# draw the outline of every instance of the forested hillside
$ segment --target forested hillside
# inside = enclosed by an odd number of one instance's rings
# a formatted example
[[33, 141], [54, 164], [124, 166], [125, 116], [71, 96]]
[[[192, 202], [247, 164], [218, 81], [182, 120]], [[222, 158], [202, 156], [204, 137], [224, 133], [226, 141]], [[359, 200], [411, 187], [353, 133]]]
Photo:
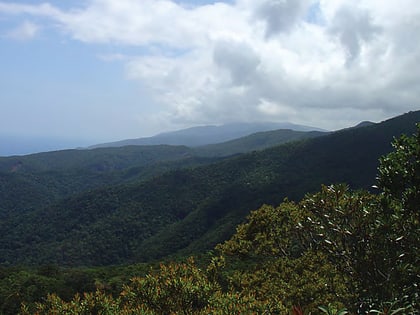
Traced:
[[120, 289], [119, 294], [110, 295], [113, 290], [104, 286], [97, 286], [95, 292], [91, 291], [68, 300], [56, 294], [49, 295], [36, 305], [30, 300], [22, 305], [21, 314], [214, 314], [226, 315], [235, 314], [391, 314], [419, 315], [419, 296], [420, 250], [419, 246], [420, 220], [418, 208], [420, 203], [420, 123], [417, 133], [410, 137], [404, 135], [393, 142], [394, 151], [380, 158], [377, 182], [379, 194], [374, 194], [361, 190], [353, 191], [343, 184], [322, 186], [320, 191], [307, 194], [298, 202], [285, 200], [277, 206], [264, 205], [249, 214], [230, 239], [216, 246], [208, 263], [196, 264], [193, 258], [178, 262], [162, 263], [158, 269], [151, 269], [148, 274], [135, 277]]
[[258, 150], [298, 139], [312, 138], [324, 134], [320, 132], [309, 132], [286, 130], [278, 130], [273, 132], [261, 133], [249, 136], [243, 139], [237, 139], [230, 142], [211, 145], [193, 149], [183, 146], [158, 145], [140, 146], [128, 146], [113, 148], [101, 148], [86, 150], [67, 150], [35, 154], [23, 156], [0, 157], [0, 198], [2, 202], [0, 206], [0, 215], [4, 212], [21, 211], [43, 207], [59, 200], [88, 190], [130, 182], [139, 182], [164, 173], [170, 170], [208, 164], [230, 155]]
[[393, 138], [403, 133], [412, 134], [415, 130], [415, 123], [420, 121], [420, 112], [413, 112], [375, 125], [341, 131], [325, 136], [288, 144], [223, 160], [212, 164], [174, 170], [142, 181], [133, 181], [106, 188], [99, 188], [39, 207], [29, 209], [24, 213], [2, 211], [3, 219], [0, 226], [3, 237], [0, 241], [0, 258], [2, 264], [38, 264], [55, 263], [72, 266], [93, 265], [105, 265], [153, 260], [173, 255], [184, 255], [205, 250], [230, 237], [238, 223], [242, 222], [251, 209], [256, 209], [265, 203], [278, 204], [286, 197], [297, 201], [306, 193], [316, 191], [321, 184], [345, 182], [353, 188], [370, 188], [375, 182], [379, 157], [391, 150], [390, 144]]
[[216, 160], [203, 157], [194, 157], [191, 149], [181, 146], [131, 146], [122, 148], [112, 148], [89, 150], [70, 150], [42, 153], [31, 155], [0, 158], [0, 197], [2, 201], [0, 205], [0, 213], [15, 211], [24, 211], [39, 208], [73, 195], [96, 188], [110, 186], [133, 181], [141, 181], [165, 172], [170, 169], [176, 169], [181, 167], [207, 164]]
[[327, 132], [313, 131], [297, 131], [289, 129], [281, 129], [272, 131], [260, 132], [241, 138], [221, 143], [207, 145], [194, 148], [194, 152], [200, 156], [212, 157], [213, 156], [225, 156], [248, 152], [256, 150], [261, 150], [288, 142], [313, 138], [327, 134]]

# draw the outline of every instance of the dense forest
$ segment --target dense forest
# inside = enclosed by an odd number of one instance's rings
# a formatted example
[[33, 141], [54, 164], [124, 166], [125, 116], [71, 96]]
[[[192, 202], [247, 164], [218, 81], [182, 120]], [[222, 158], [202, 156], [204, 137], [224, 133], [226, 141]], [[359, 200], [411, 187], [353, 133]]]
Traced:
[[4, 159], [4, 169], [10, 170], [3, 173], [0, 194], [2, 198], [0, 230], [4, 236], [0, 241], [0, 263], [4, 265], [31, 265], [56, 264], [62, 266], [100, 266], [152, 261], [174, 255], [183, 256], [208, 250], [232, 236], [235, 227], [242, 222], [248, 213], [264, 204], [279, 204], [285, 197], [297, 201], [307, 193], [318, 190], [320, 185], [345, 182], [352, 188], [368, 189], [374, 184], [379, 157], [390, 151], [393, 137], [415, 132], [415, 123], [420, 121], [420, 112], [414, 112], [371, 126], [349, 129], [318, 137], [233, 156], [214, 159], [194, 156], [187, 147], [131, 147], [62, 152]]
[[[0, 228], [3, 236], [0, 245], [0, 313], [11, 314], [83, 314], [338, 314], [375, 312], [380, 314], [418, 314], [419, 282], [420, 127], [416, 130], [415, 123], [420, 122], [420, 112], [414, 112], [377, 124], [350, 129], [231, 157], [199, 156], [187, 147], [160, 147], [163, 151], [174, 150], [177, 155], [155, 154], [152, 147], [143, 148], [153, 156], [134, 166], [126, 155], [126, 166], [112, 154], [105, 165], [97, 162], [87, 167], [95, 158], [71, 159], [52, 157], [43, 161], [27, 157], [0, 159], [2, 204]], [[129, 147], [111, 150], [133, 150], [132, 159], [138, 159], [139, 148]], [[81, 153], [93, 155], [106, 148]]]

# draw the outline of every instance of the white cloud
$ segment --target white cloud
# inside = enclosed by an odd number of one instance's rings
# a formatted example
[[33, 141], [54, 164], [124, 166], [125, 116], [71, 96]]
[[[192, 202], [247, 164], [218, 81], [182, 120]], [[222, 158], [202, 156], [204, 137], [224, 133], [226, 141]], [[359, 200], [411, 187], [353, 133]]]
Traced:
[[6, 32], [5, 36], [8, 38], [21, 41], [24, 41], [32, 39], [36, 37], [40, 29], [38, 25], [28, 21], [26, 21], [21, 24], [15, 28]]
[[44, 3], [36, 5], [26, 4], [20, 4], [5, 2], [0, 2], [0, 13], [12, 15], [18, 15], [25, 14], [39, 16], [43, 16], [56, 17], [60, 15], [60, 11], [48, 3]]
[[[107, 61], [115, 60], [124, 63], [128, 79], [137, 81], [152, 93], [159, 107], [156, 112], [170, 124], [215, 123], [238, 120], [289, 120], [332, 129], [367, 119], [382, 119], [411, 109], [420, 103], [420, 65], [420, 43], [416, 40], [420, 26], [420, 8], [416, 0], [401, 0], [397, 2], [376, 0], [259, 0], [238, 0], [232, 4], [222, 3], [187, 7], [168, 0], [91, 0], [83, 7], [72, 10], [61, 10], [49, 4], [35, 5], [17, 5], [0, 2], [0, 14], [31, 15], [51, 19], [65, 35], [88, 44], [93, 43], [121, 47], [121, 52], [100, 57]], [[140, 47], [142, 53], [137, 56], [125, 56], [123, 47]]]

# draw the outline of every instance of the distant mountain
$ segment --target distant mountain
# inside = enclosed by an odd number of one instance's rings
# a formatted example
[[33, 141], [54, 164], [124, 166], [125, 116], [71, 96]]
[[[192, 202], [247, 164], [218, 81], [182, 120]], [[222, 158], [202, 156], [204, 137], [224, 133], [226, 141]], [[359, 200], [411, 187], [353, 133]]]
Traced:
[[[126, 183], [83, 192], [51, 204], [30, 209], [23, 212], [1, 213], [0, 228], [0, 264], [38, 264], [55, 263], [67, 265], [107, 265], [140, 261], [148, 261], [176, 254], [188, 254], [208, 249], [229, 237], [237, 224], [243, 220], [250, 210], [260, 207], [263, 203], [278, 204], [287, 196], [292, 200], [300, 199], [307, 192], [317, 191], [321, 184], [346, 182], [353, 188], [369, 188], [374, 184], [379, 157], [391, 150], [391, 141], [403, 133], [412, 134], [416, 131], [415, 123], [420, 122], [420, 111], [406, 114], [384, 122], [364, 127], [343, 130], [323, 136], [290, 143], [263, 150], [237, 156], [207, 165], [173, 170], [142, 181]], [[19, 190], [21, 186], [15, 186], [15, 197], [19, 198], [33, 192]]]
[[254, 133], [280, 129], [289, 129], [297, 131], [326, 131], [321, 129], [312, 127], [288, 123], [275, 123], [270, 122], [266, 123], [236, 123], [217, 126], [202, 126], [185, 129], [172, 132], [162, 133], [151, 137], [125, 140], [115, 142], [100, 144], [89, 147], [91, 149], [101, 147], [117, 147], [129, 145], [158, 145], [162, 144], [175, 145], [183, 145], [193, 147], [219, 143], [243, 137]]
[[376, 123], [369, 121], [363, 121], [361, 122], [352, 128], [359, 128], [373, 125]]

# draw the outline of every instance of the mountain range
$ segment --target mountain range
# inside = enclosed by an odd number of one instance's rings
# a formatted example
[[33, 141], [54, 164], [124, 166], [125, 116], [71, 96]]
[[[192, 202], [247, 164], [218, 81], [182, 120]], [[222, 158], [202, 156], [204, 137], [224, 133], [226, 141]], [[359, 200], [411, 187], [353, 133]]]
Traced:
[[[391, 141], [403, 133], [410, 134], [415, 132], [415, 124], [420, 121], [420, 111], [415, 111], [377, 124], [365, 123], [359, 126], [331, 133], [314, 132], [270, 131], [215, 145], [195, 147], [161, 145], [157, 146], [130, 146], [84, 150], [71, 150], [0, 159], [0, 231], [3, 236], [0, 242], [0, 264], [41, 264], [54, 263], [71, 266], [112, 265], [159, 259], [173, 255], [184, 255], [207, 250], [232, 235], [236, 226], [253, 210], [265, 203], [278, 205], [285, 197], [296, 201], [306, 193], [318, 190], [321, 184], [344, 182], [355, 188], [371, 189], [374, 184], [379, 157], [391, 150]], [[286, 132], [296, 138], [285, 137]]]
[[234, 123], [217, 126], [198, 126], [180, 130], [158, 134], [154, 136], [135, 139], [129, 139], [113, 142], [86, 146], [87, 141], [65, 140], [61, 140], [48, 137], [25, 137], [9, 135], [0, 135], [0, 156], [25, 155], [50, 151], [57, 151], [72, 148], [87, 148], [91, 149], [109, 147], [118, 147], [132, 145], [183, 145], [192, 147], [218, 143], [240, 138], [254, 133], [282, 129], [288, 129], [296, 131], [326, 131], [319, 128], [312, 127], [290, 123], [261, 122], [259, 123]]
[[131, 139], [108, 143], [106, 143], [92, 146], [88, 148], [109, 147], [117, 147], [131, 145], [159, 145], [163, 144], [172, 145], [183, 145], [191, 147], [204, 146], [204, 145], [220, 143], [240, 138], [259, 132], [269, 131], [283, 129], [288, 129], [296, 131], [318, 131], [323, 132], [327, 131], [319, 128], [312, 127], [290, 123], [260, 122], [262, 123], [234, 123], [217, 126], [212, 125], [208, 126], [201, 126], [193, 127], [176, 131], [163, 133], [150, 137]]

